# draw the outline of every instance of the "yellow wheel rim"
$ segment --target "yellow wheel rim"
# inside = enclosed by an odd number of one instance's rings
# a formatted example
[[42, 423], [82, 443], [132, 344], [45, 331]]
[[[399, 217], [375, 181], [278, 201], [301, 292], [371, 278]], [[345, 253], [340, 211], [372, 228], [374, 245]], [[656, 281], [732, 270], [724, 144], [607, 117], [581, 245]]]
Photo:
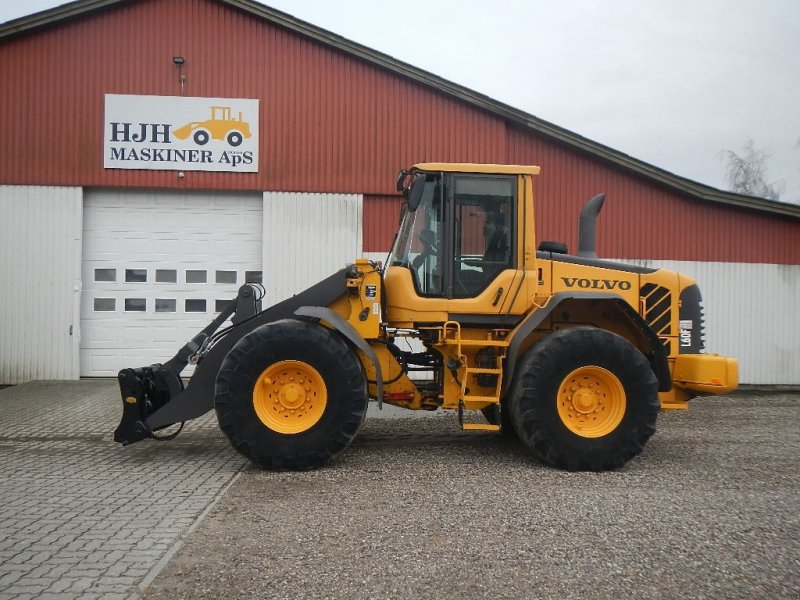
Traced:
[[616, 429], [624, 417], [626, 406], [626, 397], [624, 389], [618, 378], [608, 370], [595, 366], [586, 366], [576, 369], [566, 376], [560, 385], [557, 397], [557, 407], [559, 416], [563, 424], [573, 433], [585, 438], [597, 438], [607, 435]]
[[314, 426], [323, 415], [327, 402], [327, 390], [323, 378], [316, 369], [304, 362], [291, 360], [285, 360], [274, 364], [265, 369], [258, 378], [253, 391], [253, 403], [256, 414], [263, 424], [275, 432], [286, 434], [294, 434], [303, 432]]

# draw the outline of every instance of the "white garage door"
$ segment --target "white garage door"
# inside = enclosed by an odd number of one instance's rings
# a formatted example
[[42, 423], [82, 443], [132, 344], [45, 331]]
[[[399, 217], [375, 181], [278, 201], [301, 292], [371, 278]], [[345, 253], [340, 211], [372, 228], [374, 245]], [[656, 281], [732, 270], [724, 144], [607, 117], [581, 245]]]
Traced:
[[121, 368], [142, 366], [167, 360], [212, 319], [245, 281], [262, 275], [262, 194], [232, 194], [96, 190], [85, 194], [83, 246], [80, 361], [82, 376], [115, 376]]

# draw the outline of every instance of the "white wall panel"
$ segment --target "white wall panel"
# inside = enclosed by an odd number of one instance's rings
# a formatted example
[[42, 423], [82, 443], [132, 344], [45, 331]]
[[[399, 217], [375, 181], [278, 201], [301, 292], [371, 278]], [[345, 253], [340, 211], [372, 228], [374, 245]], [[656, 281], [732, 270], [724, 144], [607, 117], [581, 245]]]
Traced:
[[0, 186], [0, 326], [0, 383], [10, 384], [39, 379], [77, 379], [79, 370], [78, 359], [82, 188], [30, 186]]
[[[80, 297], [82, 225], [82, 190], [78, 188], [27, 186], [1, 186], [0, 195], [0, 383], [14, 383], [35, 379], [74, 379], [79, 375]], [[705, 304], [707, 350], [739, 358], [741, 383], [751, 384], [800, 385], [800, 313], [795, 306], [800, 295], [800, 265], [652, 261], [627, 262], [679, 271], [697, 279]], [[385, 261], [384, 253], [362, 253], [362, 196], [350, 195], [287, 193], [265, 193], [263, 197], [263, 259], [268, 304], [303, 290], [359, 256]]]
[[[761, 385], [800, 385], [800, 311], [797, 307], [800, 297], [800, 265], [637, 260], [610, 259], [652, 268], [663, 268], [683, 273], [697, 280], [703, 297], [706, 328], [706, 351], [736, 357], [739, 362], [741, 383]], [[386, 253], [363, 253], [366, 259], [385, 261]]]
[[[683, 273], [697, 280], [703, 298], [706, 327], [706, 351], [736, 357], [739, 362], [741, 383], [759, 385], [800, 385], [800, 311], [797, 307], [800, 297], [800, 265], [638, 260], [610, 259], [652, 268], [663, 268]], [[365, 253], [367, 259], [386, 261], [385, 253]]]
[[696, 279], [704, 300], [706, 324], [706, 351], [732, 356], [739, 360], [741, 384], [800, 385], [800, 311], [797, 307], [800, 296], [800, 265], [665, 261], [626, 261], [627, 262], [650, 267], [658, 267], [678, 271]]
[[359, 195], [267, 192], [264, 196], [264, 229], [263, 282], [266, 290], [265, 307], [306, 289], [360, 257], [362, 249], [362, 217], [363, 197]]

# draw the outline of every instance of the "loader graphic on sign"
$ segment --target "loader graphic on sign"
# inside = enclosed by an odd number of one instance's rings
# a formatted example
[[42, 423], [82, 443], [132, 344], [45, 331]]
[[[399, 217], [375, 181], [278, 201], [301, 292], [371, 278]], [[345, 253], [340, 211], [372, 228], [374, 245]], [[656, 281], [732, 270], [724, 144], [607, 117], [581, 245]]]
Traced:
[[210, 106], [211, 116], [207, 121], [191, 122], [173, 131], [173, 135], [179, 139], [184, 140], [191, 136], [195, 143], [202, 146], [208, 143], [210, 139], [221, 140], [226, 140], [231, 146], [236, 147], [242, 143], [243, 139], [251, 137], [249, 124], [243, 121], [241, 110], [238, 114], [238, 119], [231, 116], [231, 107]]

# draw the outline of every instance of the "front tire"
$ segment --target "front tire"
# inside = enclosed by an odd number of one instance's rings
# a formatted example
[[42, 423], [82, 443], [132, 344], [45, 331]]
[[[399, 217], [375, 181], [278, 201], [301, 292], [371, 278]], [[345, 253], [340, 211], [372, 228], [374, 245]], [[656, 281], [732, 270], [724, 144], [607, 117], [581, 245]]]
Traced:
[[535, 456], [554, 466], [570, 470], [602, 471], [619, 468], [640, 452], [653, 433], [659, 408], [658, 383], [649, 363], [642, 353], [627, 340], [611, 332], [591, 327], [576, 327], [551, 333], [531, 347], [520, 363], [512, 386], [511, 420], [519, 437]]
[[225, 358], [216, 379], [215, 408], [220, 426], [236, 450], [260, 466], [273, 470], [305, 470], [319, 467], [334, 458], [348, 446], [360, 429], [366, 413], [368, 399], [366, 382], [360, 362], [353, 351], [342, 339], [325, 327], [312, 322], [288, 319], [263, 325], [245, 336], [236, 343]]

